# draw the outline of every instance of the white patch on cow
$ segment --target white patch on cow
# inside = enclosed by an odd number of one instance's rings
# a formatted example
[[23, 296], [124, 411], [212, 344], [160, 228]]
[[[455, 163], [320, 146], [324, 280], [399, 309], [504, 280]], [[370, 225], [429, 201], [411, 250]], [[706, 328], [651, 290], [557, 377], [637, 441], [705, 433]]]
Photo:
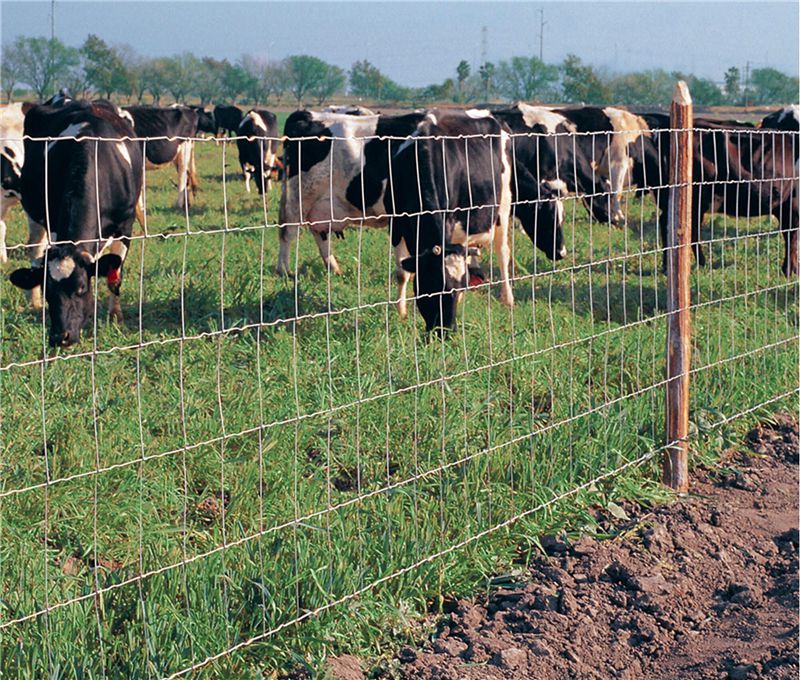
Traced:
[[54, 281], [61, 281], [70, 277], [75, 269], [76, 264], [73, 258], [69, 256], [57, 259], [51, 259], [48, 263], [48, 270], [51, 277]]
[[491, 116], [491, 112], [487, 110], [483, 109], [470, 109], [465, 111], [465, 114], [469, 117], [475, 119], [479, 119], [486, 118]]
[[119, 117], [127, 121], [131, 126], [131, 128], [135, 129], [134, 119], [131, 113], [122, 109], [121, 107], [115, 107]]
[[553, 180], [544, 180], [542, 183], [549, 189], [559, 195], [566, 195], [568, 192], [568, 188], [565, 182], [559, 179]]
[[123, 142], [119, 142], [115, 145], [122, 158], [128, 163], [129, 167], [132, 167], [132, 163], [130, 155], [127, 148]]
[[526, 125], [533, 127], [540, 124], [549, 133], [555, 133], [559, 125], [564, 125], [568, 131], [575, 132], [576, 128], [574, 124], [567, 120], [564, 116], [544, 107], [536, 107], [521, 102], [516, 105], [521, 114]]
[[444, 257], [444, 265], [447, 282], [453, 285], [460, 287], [463, 283], [464, 278], [466, 274], [466, 258], [462, 255], [455, 254]]
[[267, 126], [264, 121], [260, 114], [259, 114], [254, 111], [250, 111], [247, 117], [251, 119], [254, 125], [265, 132], [267, 132]]
[[797, 123], [800, 124], [800, 105], [791, 105], [784, 108], [779, 115], [778, 120], [779, 123], [783, 121], [786, 117], [792, 116]]
[[474, 233], [474, 232], [467, 233], [460, 221], [455, 221], [450, 239], [450, 243], [466, 245], [470, 247], [485, 247], [490, 243], [493, 236], [493, 228], [485, 232]]
[[[559, 226], [563, 225], [565, 216], [565, 209], [562, 201], [557, 199], [556, 200], [557, 222], [558, 227]], [[566, 248], [562, 246], [562, 256], [566, 254]]]
[[[60, 138], [75, 138], [82, 130], [88, 126], [88, 122], [83, 122], [79, 123], [75, 123], [71, 124], [56, 136]], [[52, 140], [48, 145], [47, 149], [49, 152], [58, 140]]]
[[428, 112], [426, 115], [427, 120], [428, 120], [434, 125], [438, 125], [438, 120], [436, 116], [433, 112]]

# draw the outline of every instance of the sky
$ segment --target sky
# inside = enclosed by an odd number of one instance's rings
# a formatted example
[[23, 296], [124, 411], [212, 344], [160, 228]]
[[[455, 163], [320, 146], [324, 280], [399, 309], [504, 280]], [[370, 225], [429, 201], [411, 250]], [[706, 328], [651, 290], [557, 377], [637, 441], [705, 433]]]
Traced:
[[[165, 56], [188, 51], [204, 56], [234, 60], [244, 53], [276, 60], [292, 54], [311, 54], [347, 69], [357, 59], [367, 59], [401, 85], [422, 86], [454, 76], [457, 63], [464, 58], [476, 69], [482, 58], [482, 27], [486, 27], [486, 59], [495, 63], [515, 55], [539, 55], [540, 20], [544, 19], [542, 53], [546, 62], [556, 63], [572, 52], [585, 61], [613, 72], [658, 68], [688, 72], [720, 82], [728, 66], [774, 67], [793, 75], [798, 75], [800, 6], [797, 0], [786, 2], [469, 2], [263, 2], [121, 2], [83, 2], [55, 0], [55, 35], [69, 45], [79, 46], [90, 32], [113, 44], [128, 43], [145, 56]], [[5, 45], [18, 35], [49, 36], [51, 2], [0, 0], [0, 38]]]

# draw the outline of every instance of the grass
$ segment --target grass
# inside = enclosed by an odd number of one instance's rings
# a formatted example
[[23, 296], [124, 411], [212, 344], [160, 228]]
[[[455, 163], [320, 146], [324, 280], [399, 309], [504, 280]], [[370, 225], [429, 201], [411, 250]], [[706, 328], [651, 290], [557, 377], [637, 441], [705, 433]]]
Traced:
[[[392, 259], [385, 231], [353, 229], [335, 245], [344, 275], [328, 278], [309, 234], [300, 234], [295, 280], [275, 276], [278, 234], [272, 226], [264, 229], [264, 206], [258, 196], [244, 194], [234, 145], [226, 146], [226, 212], [223, 212], [222, 147], [212, 143], [198, 145], [201, 190], [189, 214], [192, 234], [186, 235], [186, 216], [171, 207], [176, 189], [172, 169], [148, 174], [148, 234], [165, 236], [135, 241], [126, 264], [122, 309], [127, 317], [122, 327], [99, 320], [96, 332], [43, 367], [41, 318], [26, 309], [23, 294], [0, 280], [0, 599], [2, 622], [33, 615], [49, 604], [48, 612], [0, 631], [0, 672], [6, 677], [160, 677], [182, 669], [254, 636], [276, 632], [199, 670], [200, 677], [245, 677], [298, 666], [318, 669], [325, 655], [344, 651], [380, 658], [416, 632], [414, 620], [446, 594], [466, 595], [486, 587], [490, 575], [512, 573], [543, 531], [593, 528], [591, 508], [621, 498], [662, 501], [667, 494], [657, 485], [657, 457], [605, 479], [445, 555], [403, 570], [662, 446], [664, 419], [665, 277], [660, 272], [654, 209], [650, 200], [628, 196], [629, 229], [589, 224], [584, 207], [567, 201], [570, 257], [555, 266], [536, 252], [521, 231], [514, 232], [517, 306], [512, 311], [497, 302], [497, 290], [484, 288], [465, 295], [458, 330], [445, 342], [427, 341], [415, 313], [404, 323], [387, 301], [392, 299]], [[703, 236], [712, 239], [710, 265], [694, 273], [693, 450], [699, 460], [736, 441], [746, 423], [725, 419], [797, 386], [798, 287], [779, 274], [782, 242], [768, 219], [747, 221], [719, 217], [710, 220]], [[403, 573], [298, 624], [280, 627], [399, 571]], [[9, 227], [9, 244], [26, 238], [18, 211]], [[269, 198], [269, 225], [277, 221], [278, 189]], [[17, 249], [7, 272], [23, 261]]]

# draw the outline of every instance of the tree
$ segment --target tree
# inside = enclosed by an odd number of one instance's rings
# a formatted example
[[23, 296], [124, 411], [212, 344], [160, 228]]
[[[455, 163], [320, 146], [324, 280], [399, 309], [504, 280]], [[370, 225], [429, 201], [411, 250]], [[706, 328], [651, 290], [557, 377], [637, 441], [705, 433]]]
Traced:
[[167, 91], [168, 73], [168, 59], [164, 58], [158, 58], [147, 61], [143, 66], [141, 75], [142, 83], [152, 96], [154, 105], [159, 105], [162, 95]]
[[199, 60], [192, 53], [184, 53], [163, 60], [163, 82], [165, 90], [171, 94], [176, 103], [182, 103], [191, 91], [194, 84], [194, 78], [199, 66]]
[[125, 93], [129, 102], [132, 94], [136, 99], [137, 103], [142, 104], [147, 87], [145, 79], [143, 76], [145, 67], [147, 60], [137, 53], [133, 47], [127, 44], [121, 44], [116, 47], [117, 54], [126, 71], [128, 78], [127, 88]]
[[328, 64], [319, 58], [308, 55], [292, 55], [285, 60], [288, 73], [288, 88], [294, 96], [299, 106], [308, 94], [313, 94], [329, 76]]
[[615, 102], [620, 104], [650, 106], [654, 104], [666, 104], [671, 101], [675, 84], [673, 76], [659, 68], [655, 70], [630, 73], [618, 76], [609, 83], [611, 91], [611, 99]]
[[579, 57], [573, 54], [569, 54], [561, 65], [562, 77], [562, 88], [564, 101], [571, 103], [597, 104], [609, 102], [610, 97], [610, 89], [590, 65], [584, 65]]
[[773, 105], [793, 103], [798, 101], [798, 90], [800, 86], [800, 81], [795, 77], [791, 77], [773, 68], [753, 69], [751, 76], [750, 83], [754, 105]]
[[84, 71], [89, 84], [110, 99], [113, 92], [128, 92], [130, 85], [129, 75], [116, 50], [108, 46], [104, 41], [94, 34], [89, 34], [80, 51], [84, 60]]
[[280, 101], [289, 86], [289, 74], [285, 62], [273, 62], [266, 65], [263, 72], [263, 83], [265, 100], [268, 100], [270, 95], [275, 95], [276, 100]]
[[494, 87], [495, 65], [491, 62], [486, 62], [479, 67], [479, 74], [483, 89], [483, 98], [488, 101], [492, 94]]
[[500, 93], [509, 99], [516, 100], [531, 100], [535, 97], [542, 99], [550, 98], [555, 94], [553, 86], [558, 81], [558, 68], [552, 65], [548, 65], [536, 57], [513, 57], [508, 61], [500, 62], [497, 72], [497, 86]]
[[2, 47], [2, 60], [0, 63], [0, 81], [2, 81], [2, 90], [6, 97], [6, 101], [10, 104], [15, 86], [20, 82], [21, 76], [21, 67], [18, 56], [13, 44], [9, 44]]
[[462, 104], [464, 101], [464, 84], [470, 74], [471, 69], [469, 63], [465, 60], [461, 60], [456, 68], [458, 85], [459, 100]]
[[191, 87], [192, 93], [200, 99], [200, 105], [204, 107], [210, 102], [220, 97], [222, 89], [222, 79], [224, 70], [224, 66], [222, 62], [213, 58], [207, 57], [203, 57], [197, 65], [197, 69], [194, 73]]
[[58, 38], [51, 40], [41, 37], [36, 38], [20, 37], [15, 41], [14, 46], [19, 62], [19, 80], [30, 86], [40, 100], [46, 99], [56, 90], [59, 83], [80, 60], [78, 50], [64, 45]]
[[253, 84], [253, 76], [247, 73], [241, 65], [237, 64], [232, 64], [227, 60], [223, 60], [220, 76], [221, 87], [220, 92], [221, 96], [228, 102], [235, 103], [238, 97], [252, 88]]
[[733, 104], [737, 104], [740, 102], [741, 94], [741, 76], [740, 71], [737, 67], [732, 66], [725, 72], [724, 79], [724, 90], [728, 103]]
[[347, 78], [345, 71], [339, 67], [331, 64], [326, 64], [326, 71], [324, 76], [310, 91], [315, 98], [318, 105], [321, 105], [333, 95], [338, 92], [342, 91], [345, 85]]
[[383, 75], [379, 69], [366, 60], [362, 60], [354, 63], [350, 69], [349, 78], [349, 83], [350, 93], [355, 96], [362, 98], [380, 100], [382, 95], [382, 91], [388, 79]]

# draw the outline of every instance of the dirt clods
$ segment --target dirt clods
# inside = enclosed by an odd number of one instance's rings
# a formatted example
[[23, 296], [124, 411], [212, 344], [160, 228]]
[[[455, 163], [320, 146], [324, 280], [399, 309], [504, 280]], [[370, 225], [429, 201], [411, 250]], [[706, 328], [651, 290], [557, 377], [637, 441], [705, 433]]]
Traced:
[[541, 540], [544, 553], [529, 565], [527, 576], [514, 586], [498, 589], [478, 601], [460, 600], [438, 627], [436, 637], [419, 650], [406, 647], [397, 656], [403, 678], [610, 678], [785, 679], [798, 677], [798, 446], [798, 423], [791, 415], [779, 414], [754, 428], [745, 439], [747, 451], [732, 451], [720, 469], [694, 471], [690, 497], [649, 512], [626, 503], [605, 518], [611, 527], [626, 526], [624, 537], [598, 541], [588, 535], [571, 544], [562, 537], [548, 536]]

